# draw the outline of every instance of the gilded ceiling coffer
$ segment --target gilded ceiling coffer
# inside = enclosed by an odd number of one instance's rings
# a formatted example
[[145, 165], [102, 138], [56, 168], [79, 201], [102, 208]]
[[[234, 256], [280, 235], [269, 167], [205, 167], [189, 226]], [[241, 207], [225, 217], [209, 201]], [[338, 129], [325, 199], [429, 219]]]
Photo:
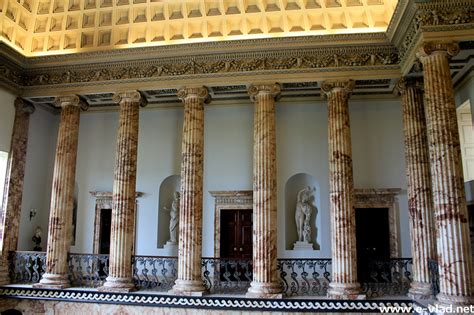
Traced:
[[117, 142], [114, 175], [112, 212], [111, 233], [110, 243], [109, 274], [103, 286], [98, 289], [101, 291], [124, 292], [134, 291], [132, 257], [133, 244], [134, 244], [136, 185], [137, 155], [139, 123], [139, 109], [141, 102], [141, 96], [139, 92], [135, 91], [127, 91], [129, 92], [118, 93], [114, 96], [114, 100], [120, 104], [120, 109], [119, 126], [117, 134]]
[[435, 218], [437, 233], [438, 260], [440, 280], [440, 292], [437, 296], [437, 303], [444, 307], [451, 305], [469, 305], [474, 304], [473, 289], [473, 275], [472, 256], [470, 243], [468, 215], [464, 187], [464, 182], [453, 85], [449, 65], [449, 58], [456, 55], [459, 51], [459, 44], [447, 42], [426, 42], [420, 49], [418, 56], [423, 66], [425, 97], [426, 102], [425, 107], [429, 148]]
[[0, 284], [8, 284], [10, 281], [8, 269], [8, 252], [17, 250], [18, 242], [24, 179], [28, 138], [30, 115], [35, 111], [35, 107], [18, 97], [14, 102], [15, 110], [15, 115], [10, 148], [11, 150], [8, 163], [4, 201], [3, 225], [2, 236], [2, 243], [0, 262]]
[[39, 284], [34, 285], [37, 287], [46, 288], [65, 288], [70, 286], [68, 262], [67, 259], [72, 239], [72, 219], [77, 153], [77, 148], [79, 131], [80, 113], [81, 109], [87, 109], [87, 106], [75, 95], [70, 96], [64, 96], [56, 98], [56, 102], [61, 106], [61, 114], [56, 151], [51, 202], [46, 259], [46, 270]]
[[332, 251], [332, 279], [328, 291], [328, 297], [336, 299], [347, 299], [362, 298], [366, 296], [361, 294], [361, 289], [357, 279], [357, 266], [354, 198], [353, 177], [351, 144], [348, 101], [354, 86], [354, 80], [327, 82], [322, 83], [322, 90], [328, 100], [329, 173], [330, 189], [331, 237]]
[[408, 295], [413, 299], [433, 299], [428, 261], [436, 258], [436, 250], [434, 237], [433, 208], [429, 156], [423, 100], [422, 83], [420, 79], [402, 79], [397, 85], [397, 92], [401, 95], [402, 103], [405, 147], [406, 170], [408, 185], [408, 207], [412, 257], [413, 257], [413, 279]]
[[282, 289], [277, 270], [277, 192], [276, 135], [275, 112], [275, 100], [280, 95], [281, 89], [279, 84], [263, 84], [259, 85], [252, 85], [247, 89], [254, 104], [254, 133], [253, 156], [253, 278], [247, 296], [259, 298], [282, 298]]
[[182, 144], [181, 187], [181, 198], [179, 216], [178, 273], [178, 277], [172, 290], [172, 294], [193, 295], [202, 295], [206, 290], [203, 284], [201, 273], [202, 237], [203, 180], [204, 144], [204, 103], [210, 102], [210, 96], [206, 87], [188, 87], [178, 90], [178, 96], [184, 103], [184, 114]]

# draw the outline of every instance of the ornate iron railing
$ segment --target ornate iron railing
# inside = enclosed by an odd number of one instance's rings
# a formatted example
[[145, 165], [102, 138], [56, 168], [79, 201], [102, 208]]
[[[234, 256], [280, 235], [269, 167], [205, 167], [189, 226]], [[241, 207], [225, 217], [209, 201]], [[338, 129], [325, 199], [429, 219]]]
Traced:
[[209, 258], [202, 258], [201, 264], [202, 266], [202, 272], [204, 285], [209, 292], [214, 293], [242, 293], [246, 292], [252, 280], [252, 259], [216, 258]]
[[433, 296], [435, 296], [440, 292], [439, 273], [439, 269], [438, 262], [435, 260], [431, 260], [431, 258], [428, 262], [429, 274], [430, 272], [431, 285]]
[[282, 283], [285, 296], [305, 295], [316, 296], [325, 296], [331, 279], [331, 259], [279, 259], [277, 267], [280, 274], [280, 279]]
[[109, 255], [93, 254], [69, 254], [68, 258], [70, 275], [71, 285], [77, 287], [92, 287], [92, 288], [101, 286], [105, 281], [108, 274], [109, 260]]
[[[325, 296], [331, 279], [331, 259], [278, 259], [277, 266], [284, 296]], [[252, 260], [221, 258], [207, 258], [202, 258], [202, 268], [203, 284], [210, 293], [231, 293], [236, 294], [246, 292], [252, 280]], [[412, 259], [401, 258], [383, 262], [374, 262], [370, 264], [366, 278], [361, 280], [362, 288], [367, 297], [392, 296], [407, 295], [410, 286], [412, 271]], [[142, 290], [166, 291], [172, 288], [177, 277], [177, 257], [135, 256], [132, 260], [135, 285]], [[109, 259], [108, 255], [80, 254], [72, 254], [68, 256], [71, 284], [77, 287], [98, 287], [102, 285], [108, 275], [108, 269]], [[12, 252], [10, 256], [10, 274], [12, 283], [30, 284], [39, 282], [45, 270], [45, 260], [46, 256], [44, 252]], [[437, 265], [435, 261], [430, 261], [430, 270], [432, 274], [434, 294], [439, 292]]]
[[363, 291], [367, 297], [392, 296], [399, 296], [407, 294], [412, 280], [412, 258], [396, 258], [389, 261], [383, 261], [379, 262], [375, 261], [369, 263], [368, 270], [369, 277], [365, 279], [361, 279], [361, 284]]
[[9, 252], [9, 269], [10, 279], [12, 283], [21, 284], [28, 284], [35, 283], [39, 282], [42, 276], [45, 271], [46, 263], [46, 252], [21, 251], [15, 252]]
[[146, 256], [134, 256], [133, 260], [134, 276], [134, 281], [136, 286], [141, 289], [147, 290], [166, 291], [172, 288], [177, 277], [177, 257], [168, 257]]

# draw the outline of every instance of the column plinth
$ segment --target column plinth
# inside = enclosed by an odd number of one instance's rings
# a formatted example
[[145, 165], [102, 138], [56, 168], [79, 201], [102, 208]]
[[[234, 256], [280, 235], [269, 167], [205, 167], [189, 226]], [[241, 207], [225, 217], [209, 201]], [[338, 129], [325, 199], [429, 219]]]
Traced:
[[275, 116], [275, 99], [280, 93], [280, 86], [276, 84], [263, 85], [252, 85], [249, 89], [251, 100], [255, 103], [254, 116], [253, 181], [253, 279], [246, 296], [257, 298], [282, 298], [282, 290], [277, 269], [277, 235], [276, 231], [277, 219], [277, 213], [276, 194], [277, 190], [276, 161], [276, 139]]
[[439, 269], [440, 292], [437, 296], [437, 304], [441, 306], [465, 306], [474, 304], [472, 270], [472, 256], [470, 243], [467, 208], [464, 189], [464, 184], [460, 146], [453, 86], [448, 59], [459, 52], [459, 46], [453, 43], [429, 42], [424, 44], [418, 54], [423, 67], [425, 94], [425, 107], [429, 148], [434, 208], [435, 215], [434, 220], [437, 231], [437, 258]]
[[69, 277], [69, 271], [67, 257], [69, 252], [71, 241], [72, 218], [73, 206], [77, 151], [80, 115], [81, 108], [85, 109], [86, 107], [77, 96], [65, 96], [56, 98], [56, 103], [61, 106], [61, 115], [58, 136], [53, 177], [53, 182], [48, 233], [48, 238], [46, 258], [46, 270], [40, 282], [33, 287], [50, 288], [65, 288], [70, 286]]
[[435, 258], [436, 252], [434, 237], [433, 208], [429, 156], [424, 109], [423, 104], [423, 98], [420, 81], [412, 79], [402, 79], [397, 85], [397, 91], [402, 97], [406, 169], [408, 184], [409, 221], [411, 238], [411, 248], [413, 259], [413, 280], [408, 295], [411, 299], [433, 299], [428, 261]]
[[321, 88], [328, 100], [328, 110], [329, 118], [328, 125], [329, 147], [329, 166], [331, 225], [332, 255], [332, 281], [329, 285], [328, 297], [335, 299], [362, 299], [366, 297], [361, 292], [360, 285], [357, 280], [357, 273], [354, 198], [352, 158], [348, 102], [349, 97], [354, 87], [354, 81], [347, 81], [324, 82]]
[[7, 170], [5, 183], [2, 218], [3, 226], [1, 243], [0, 270], [0, 285], [6, 284], [10, 283], [8, 265], [9, 267], [8, 256], [10, 251], [16, 251], [18, 243], [20, 221], [26, 158], [30, 114], [34, 113], [35, 107], [31, 105], [20, 98], [15, 99], [15, 114]]
[[170, 292], [174, 294], [199, 296], [204, 294], [206, 290], [203, 284], [201, 272], [202, 240], [203, 172], [204, 142], [204, 103], [211, 101], [207, 88], [203, 87], [195, 88], [183, 88], [178, 91], [178, 97], [184, 102], [184, 114], [182, 144], [181, 182], [179, 224], [178, 270], [178, 276], [174, 286]]
[[99, 288], [100, 291], [119, 292], [130, 292], [136, 290], [133, 280], [132, 251], [134, 240], [135, 205], [136, 199], [136, 178], [139, 120], [140, 94], [136, 91], [131, 91], [114, 95], [114, 101], [120, 104], [119, 128], [117, 134], [117, 140], [113, 192], [113, 203], [111, 229], [111, 240], [109, 264], [109, 274], [103, 286]]

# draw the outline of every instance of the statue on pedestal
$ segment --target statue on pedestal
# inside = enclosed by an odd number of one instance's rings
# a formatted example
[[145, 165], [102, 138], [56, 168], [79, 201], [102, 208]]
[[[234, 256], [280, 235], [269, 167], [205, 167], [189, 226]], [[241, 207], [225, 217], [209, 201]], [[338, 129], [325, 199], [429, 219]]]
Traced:
[[179, 218], [180, 198], [180, 194], [179, 192], [175, 192], [171, 208], [164, 207], [164, 210], [170, 212], [170, 219], [169, 228], [170, 238], [168, 242], [166, 243], [171, 244], [177, 244], [177, 235]]
[[304, 243], [306, 247], [312, 247], [311, 242], [311, 217], [313, 210], [314, 206], [312, 204], [312, 194], [316, 189], [308, 186], [300, 190], [297, 194], [297, 199], [295, 211], [295, 220], [297, 229], [298, 239], [295, 247], [301, 248]]
[[40, 226], [37, 226], [35, 230], [35, 233], [33, 237], [32, 236], [32, 240], [35, 244], [33, 251], [42, 251], [41, 243], [42, 237], [41, 239], [42, 231]]

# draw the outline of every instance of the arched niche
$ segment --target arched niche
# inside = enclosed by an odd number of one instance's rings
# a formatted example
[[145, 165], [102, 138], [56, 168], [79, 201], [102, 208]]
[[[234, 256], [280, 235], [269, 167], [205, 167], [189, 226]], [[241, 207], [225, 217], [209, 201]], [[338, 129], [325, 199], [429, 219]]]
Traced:
[[173, 201], [173, 196], [176, 191], [180, 192], [180, 185], [181, 177], [178, 175], [172, 175], [165, 178], [162, 182], [159, 189], [158, 218], [157, 241], [157, 247], [161, 249], [170, 238], [169, 231], [170, 213], [164, 208], [170, 209]]
[[298, 240], [297, 228], [295, 218], [295, 212], [298, 192], [308, 186], [316, 190], [311, 193], [312, 195], [310, 201], [313, 206], [313, 210], [310, 221], [311, 231], [311, 241], [313, 246], [313, 250], [320, 250], [320, 228], [321, 224], [320, 219], [321, 215], [320, 198], [320, 187], [318, 181], [311, 175], [304, 173], [299, 173], [290, 177], [287, 181], [285, 187], [285, 245], [287, 250], [293, 250], [295, 242]]

